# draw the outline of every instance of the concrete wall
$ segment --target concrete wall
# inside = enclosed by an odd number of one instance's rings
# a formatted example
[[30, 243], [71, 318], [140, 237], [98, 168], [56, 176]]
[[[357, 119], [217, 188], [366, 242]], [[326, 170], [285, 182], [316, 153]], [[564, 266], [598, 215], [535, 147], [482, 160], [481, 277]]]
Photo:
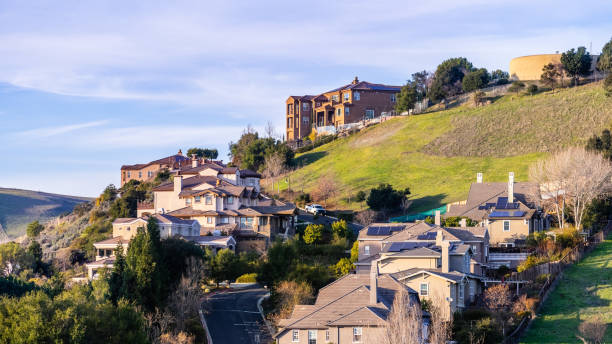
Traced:
[[[524, 56], [515, 58], [510, 61], [509, 72], [511, 79], [527, 81], [536, 80], [540, 80], [542, 69], [546, 64], [552, 63], [555, 65], [561, 65], [561, 54], [540, 54], [536, 55]], [[591, 55], [593, 61], [591, 70], [595, 72], [595, 62], [597, 61], [598, 55]]]

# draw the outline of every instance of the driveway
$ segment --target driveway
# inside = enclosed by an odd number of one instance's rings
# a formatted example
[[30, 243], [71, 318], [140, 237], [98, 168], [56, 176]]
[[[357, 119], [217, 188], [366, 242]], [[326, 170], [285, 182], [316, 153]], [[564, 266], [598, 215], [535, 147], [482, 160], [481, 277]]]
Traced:
[[246, 289], [223, 292], [211, 295], [203, 304], [204, 316], [207, 324], [213, 344], [252, 344], [269, 343], [272, 339], [259, 311], [257, 305], [259, 299], [268, 294], [268, 290], [258, 287]]

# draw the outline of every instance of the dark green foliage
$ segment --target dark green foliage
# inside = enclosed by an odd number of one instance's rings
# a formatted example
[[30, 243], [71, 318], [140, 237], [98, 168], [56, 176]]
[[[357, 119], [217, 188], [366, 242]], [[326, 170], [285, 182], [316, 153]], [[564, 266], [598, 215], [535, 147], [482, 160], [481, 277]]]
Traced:
[[167, 169], [163, 169], [158, 172], [154, 180], [154, 184], [158, 185], [164, 182], [169, 181], [172, 175], [170, 171]]
[[189, 258], [193, 257], [203, 262], [207, 258], [203, 249], [199, 246], [180, 238], [168, 238], [161, 241], [162, 273], [164, 279], [162, 284], [165, 289], [166, 294], [174, 287], [184, 273], [186, 273], [188, 265], [187, 264]]
[[71, 250], [71, 252], [69, 258], [71, 265], [75, 265], [76, 264], [80, 265], [84, 264], [87, 260], [86, 253], [81, 250]]
[[597, 63], [597, 68], [602, 71], [612, 72], [612, 39], [606, 43], [603, 47]]
[[287, 278], [294, 281], [299, 282], [304, 282], [309, 284], [316, 290], [317, 290], [328, 284], [332, 279], [329, 269], [325, 266], [318, 264], [311, 264], [297, 263], [289, 272]]
[[526, 92], [531, 95], [534, 95], [538, 90], [538, 89], [537, 85], [533, 84], [530, 84], [527, 88]]
[[118, 192], [117, 188], [113, 184], [109, 184], [105, 189], [99, 197], [100, 203], [107, 202], [111, 202], [115, 200], [117, 196]]
[[466, 73], [472, 70], [474, 66], [465, 58], [461, 57], [459, 58], [452, 58], [444, 61], [438, 66], [434, 75], [433, 80], [428, 96], [434, 101], [438, 101], [447, 97], [459, 94], [462, 90], [462, 81]]
[[305, 145], [299, 148], [294, 152], [298, 153], [303, 153], [311, 150], [315, 148], [333, 141], [337, 137], [334, 135], [325, 135], [321, 136], [316, 136], [315, 141]]
[[236, 143], [230, 143], [230, 152], [232, 160], [232, 164], [242, 169], [250, 169], [256, 171], [263, 169], [266, 157], [279, 152], [284, 158], [284, 164], [290, 166], [293, 164], [294, 152], [283, 142], [270, 137], [266, 138], [259, 138], [258, 133], [247, 129]]
[[261, 272], [257, 279], [265, 285], [271, 286], [284, 279], [292, 262], [295, 258], [298, 252], [292, 242], [285, 242], [278, 240], [270, 247], [267, 253], [267, 261], [262, 265]]
[[610, 72], [607, 76], [604, 81], [603, 86], [606, 96], [611, 97], [612, 97], [612, 72]]
[[217, 252], [212, 258], [210, 264], [210, 275], [217, 283], [225, 281], [231, 281], [235, 280], [238, 276], [242, 275], [242, 270], [240, 267], [240, 260], [238, 256], [236, 256], [234, 252], [228, 249], [224, 249]]
[[519, 81], [514, 81], [510, 87], [508, 89], [509, 92], [519, 93], [525, 86], [525, 85], [523, 82]]
[[30, 238], [34, 238], [38, 236], [44, 229], [44, 226], [39, 223], [39, 221], [35, 221], [28, 224], [28, 225], [26, 229], [27, 236]]
[[476, 70], [468, 72], [463, 79], [462, 84], [462, 88], [464, 92], [470, 92], [484, 87], [488, 84], [490, 77], [488, 72], [485, 68], [481, 68]]
[[134, 307], [124, 302], [120, 302], [116, 307], [107, 302], [95, 300], [90, 286], [75, 286], [69, 291], [63, 292], [56, 297], [52, 297], [40, 291], [34, 292], [18, 298], [0, 297], [0, 343], [90, 343], [94, 344], [103, 343], [148, 343], [143, 316]]
[[194, 147], [187, 150], [187, 156], [190, 157], [194, 154], [199, 158], [216, 159], [218, 156], [218, 149], [198, 148]]
[[563, 53], [561, 57], [561, 62], [567, 74], [573, 79], [574, 85], [576, 85], [579, 77], [583, 76], [587, 76], [590, 74], [591, 60], [591, 55], [587, 52], [585, 47], [579, 47], [576, 49], [573, 48]]
[[507, 82], [507, 81], [510, 77], [508, 72], [503, 71], [499, 69], [498, 69], [491, 72], [491, 80], [498, 82], [501, 80], [506, 80], [506, 84]]
[[419, 99], [419, 94], [416, 83], [413, 81], [408, 81], [407, 84], [402, 87], [400, 93], [398, 94], [395, 109], [399, 113], [401, 113], [413, 109], [415, 104]]
[[[467, 217], [462, 217], [457, 216], [453, 217], [441, 218], [441, 226], [446, 227], [460, 227], [460, 222], [462, 219], [466, 219], [466, 225], [467, 227], [471, 227], [475, 226], [479, 223]], [[426, 222], [431, 223], [435, 222], [433, 221], [435, 220], [431, 217], [427, 217]], [[427, 222], [430, 221], [432, 222]]]
[[30, 291], [38, 290], [40, 288], [35, 284], [30, 282], [26, 282], [13, 276], [6, 277], [0, 277], [0, 297], [3, 296], [19, 297]]
[[356, 194], [355, 199], [358, 202], [362, 202], [366, 200], [367, 195], [365, 191], [361, 190]]
[[587, 150], [596, 151], [601, 153], [608, 159], [612, 160], [612, 136], [609, 129], [605, 129], [600, 136], [595, 135], [588, 140], [586, 147]]
[[460, 313], [454, 313], [453, 330], [453, 339], [458, 341], [460, 343], [475, 343], [492, 344], [500, 343], [504, 340], [500, 330], [500, 326], [496, 322], [495, 317], [486, 310], [475, 309], [473, 310], [466, 310]]
[[22, 270], [30, 268], [33, 264], [34, 259], [25, 249], [15, 242], [8, 242], [0, 245], [0, 275], [9, 275], [13, 274], [15, 275], [19, 274]]
[[379, 211], [383, 210], [388, 211], [398, 210], [400, 207], [403, 199], [408, 195], [410, 195], [410, 191], [407, 187], [405, 190], [396, 190], [389, 184], [379, 184], [378, 187], [371, 189], [370, 193], [367, 199], [367, 204], [372, 210]]
[[427, 95], [427, 86], [429, 81], [432, 76], [430, 73], [425, 70], [412, 74], [412, 81], [416, 87], [417, 95], [417, 101], [424, 99]]
[[111, 221], [107, 220], [96, 220], [94, 223], [86, 227], [78, 238], [75, 238], [71, 244], [71, 248], [82, 251], [86, 253], [87, 257], [91, 258], [95, 257], [95, 251], [93, 243], [109, 238], [112, 234], [112, 225]]
[[27, 249], [27, 254], [32, 257], [32, 263], [31, 267], [34, 273], [38, 273], [43, 274], [48, 276], [51, 275], [51, 265], [47, 263], [43, 262], [42, 258], [43, 256], [43, 252], [41, 246], [37, 241], [33, 240], [29, 245]]
[[150, 191], [151, 187], [150, 183], [142, 183], [136, 180], [132, 180], [120, 187], [121, 198], [116, 199], [112, 204], [108, 214], [114, 219], [121, 217], [136, 217], [137, 211], [137, 202], [146, 200]]
[[312, 199], [309, 193], [300, 193], [296, 199], [295, 198], [295, 203], [300, 206], [303, 206], [307, 204], [312, 202]]
[[559, 78], [560, 74], [556, 67], [553, 63], [549, 63], [543, 67], [540, 81], [544, 84], [549, 86], [551, 89], [555, 89], [554, 88], [557, 78]]

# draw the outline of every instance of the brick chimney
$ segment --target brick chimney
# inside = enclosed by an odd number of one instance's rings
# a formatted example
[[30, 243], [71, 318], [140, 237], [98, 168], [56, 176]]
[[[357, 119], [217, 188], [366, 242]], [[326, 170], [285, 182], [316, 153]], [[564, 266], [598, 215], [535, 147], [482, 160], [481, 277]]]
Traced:
[[508, 189], [508, 203], [513, 203], [514, 201], [514, 174], [513, 172], [509, 172]]
[[199, 160], [197, 156], [195, 155], [197, 154], [192, 154], [192, 168], [194, 168], [198, 167], [199, 163]]
[[370, 304], [372, 305], [376, 305], [377, 303], [377, 290], [378, 268], [378, 261], [375, 260], [371, 262], [370, 283]]
[[173, 189], [174, 193], [180, 193], [182, 190], [182, 182], [183, 176], [179, 174], [175, 175], [173, 180], [174, 182], [174, 187]]
[[352, 82], [353, 85], [357, 84], [359, 81], [358, 77], [356, 75], [354, 79]]
[[441, 221], [440, 212], [441, 211], [437, 210], [435, 212], [435, 220], [434, 224], [438, 226], [442, 225], [441, 224]]
[[448, 273], [450, 268], [449, 267], [450, 262], [449, 261], [449, 252], [451, 243], [448, 241], [442, 241], [441, 244], [441, 258], [442, 264], [441, 269], [443, 273]]
[[478, 172], [477, 175], [477, 183], [482, 183], [483, 181], [483, 174], [482, 172]]

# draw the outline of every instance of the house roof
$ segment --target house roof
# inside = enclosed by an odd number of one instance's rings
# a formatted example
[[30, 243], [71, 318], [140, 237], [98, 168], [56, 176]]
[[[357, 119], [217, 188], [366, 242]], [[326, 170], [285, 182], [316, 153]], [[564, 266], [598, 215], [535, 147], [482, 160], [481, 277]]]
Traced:
[[182, 236], [186, 240], [191, 241], [199, 245], [216, 245], [227, 246], [231, 244], [236, 244], [235, 239], [231, 236], [215, 236], [210, 235], [206, 236]]
[[[214, 176], [206, 176], [196, 175], [196, 176], [185, 178], [183, 178], [182, 183], [182, 190], [189, 190], [194, 187], [204, 184], [208, 184], [212, 186], [216, 186], [218, 178]], [[172, 180], [167, 182], [163, 183], [156, 187], [151, 190], [155, 191], [174, 191], [174, 181]], [[221, 180], [221, 185], [232, 185], [230, 184]]]
[[141, 164], [125, 165], [121, 166], [121, 170], [139, 170], [145, 167], [152, 165], [167, 165], [173, 168], [177, 168], [191, 162], [191, 159], [183, 155], [179, 149], [179, 153], [174, 155], [155, 160], [148, 163]]
[[451, 282], [456, 283], [460, 282], [464, 277], [465, 279], [466, 274], [454, 271], [451, 271], [447, 273], [442, 272], [441, 269], [429, 269], [414, 268], [406, 270], [391, 274], [392, 276], [399, 280], [407, 279], [416, 275], [422, 274], [426, 274], [437, 277], [445, 279]]
[[373, 91], [382, 91], [401, 92], [401, 86], [395, 86], [380, 84], [376, 84], [364, 81], [359, 81], [356, 83], [351, 83], [332, 90], [324, 93], [327, 93], [348, 90]]
[[[508, 184], [500, 182], [494, 182], [490, 183], [472, 183], [468, 194], [468, 198], [465, 205], [452, 205], [444, 217], [452, 217], [456, 216], [467, 217], [476, 221], [481, 221], [488, 217], [491, 208], [495, 208], [501, 198], [508, 197]], [[513, 216], [513, 218], [518, 219], [528, 218], [532, 217], [536, 209], [536, 202], [535, 198], [539, 191], [539, 186], [537, 183], [525, 182], [514, 182], [514, 193], [513, 191], [515, 201], [518, 205], [518, 209], [511, 210], [524, 211], [524, 216]]]
[[115, 237], [100, 241], [93, 244], [94, 246], [99, 245], [117, 245], [127, 243], [129, 243], [129, 240], [122, 239], [124, 238], [120, 236], [116, 236], [118, 237]]

